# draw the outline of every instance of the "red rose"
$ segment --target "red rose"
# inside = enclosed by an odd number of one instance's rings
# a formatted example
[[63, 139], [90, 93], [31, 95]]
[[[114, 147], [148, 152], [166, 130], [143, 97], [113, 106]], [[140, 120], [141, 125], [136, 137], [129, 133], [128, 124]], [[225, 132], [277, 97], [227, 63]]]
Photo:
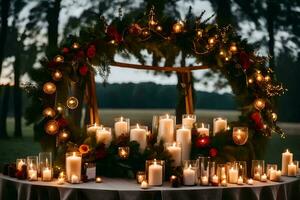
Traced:
[[246, 70], [250, 67], [251, 63], [251, 61], [249, 55], [244, 51], [243, 51], [239, 53], [239, 61], [243, 69]]
[[67, 120], [63, 118], [59, 118], [58, 120], [57, 118], [57, 122], [60, 128], [64, 128], [68, 125], [68, 121]]
[[211, 148], [209, 152], [209, 155], [212, 157], [216, 157], [218, 153], [217, 149], [215, 148]]
[[66, 47], [65, 47], [62, 49], [62, 53], [65, 54], [69, 53], [69, 49]]
[[251, 114], [251, 119], [254, 121], [256, 128], [260, 130], [264, 128], [264, 125], [262, 117], [260, 113], [259, 112], [255, 112]]
[[95, 45], [93, 45], [89, 46], [89, 48], [87, 50], [87, 54], [88, 58], [91, 58], [95, 57], [96, 53], [96, 49]]
[[129, 33], [135, 35], [139, 35], [141, 33], [142, 29], [139, 25], [140, 24], [132, 24], [129, 28]]
[[210, 142], [210, 138], [207, 136], [203, 137], [201, 137], [196, 140], [196, 147], [199, 148], [204, 148], [209, 146]]
[[80, 59], [84, 57], [85, 55], [84, 50], [83, 52], [82, 50], [78, 52], [75, 57], [76, 59]]
[[85, 76], [87, 74], [88, 70], [87, 64], [86, 66], [85, 64], [79, 68], [79, 71], [80, 75]]
[[108, 26], [107, 31], [107, 35], [117, 43], [119, 43], [123, 41], [122, 35], [120, 34], [114, 26]]

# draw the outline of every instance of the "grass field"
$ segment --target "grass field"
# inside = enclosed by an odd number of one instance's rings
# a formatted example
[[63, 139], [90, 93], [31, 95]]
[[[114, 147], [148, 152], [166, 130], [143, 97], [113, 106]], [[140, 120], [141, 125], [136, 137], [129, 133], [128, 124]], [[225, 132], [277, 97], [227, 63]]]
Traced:
[[[8, 129], [10, 138], [5, 140], [0, 140], [0, 163], [1, 167], [4, 163], [15, 161], [16, 158], [25, 157], [28, 155], [35, 155], [42, 150], [39, 143], [33, 141], [33, 131], [32, 126], [23, 126], [23, 133], [24, 137], [21, 139], [16, 139], [12, 138], [13, 132], [13, 126], [14, 124], [13, 119], [8, 119]], [[281, 127], [286, 131], [287, 135], [287, 139], [281, 139], [279, 136], [275, 135], [269, 140], [267, 151], [265, 157], [266, 161], [279, 164], [281, 161], [281, 153], [285, 150], [283, 149], [289, 148], [294, 154], [294, 160], [300, 160], [300, 125], [298, 124], [281, 123]], [[100, 113], [102, 122], [107, 126], [112, 126], [115, 117], [122, 115], [130, 118], [132, 124], [139, 123], [145, 124], [149, 126], [151, 125], [152, 116], [167, 113], [171, 113], [175, 111], [169, 110], [154, 110], [156, 109], [148, 110], [137, 110], [133, 109], [129, 110], [123, 109], [103, 109]], [[235, 111], [224, 111], [202, 110], [197, 110], [196, 114], [199, 119], [198, 121], [211, 122], [212, 118], [216, 116], [220, 116], [228, 118], [229, 121], [237, 119], [239, 113]], [[0, 170], [2, 170], [2, 166]]]

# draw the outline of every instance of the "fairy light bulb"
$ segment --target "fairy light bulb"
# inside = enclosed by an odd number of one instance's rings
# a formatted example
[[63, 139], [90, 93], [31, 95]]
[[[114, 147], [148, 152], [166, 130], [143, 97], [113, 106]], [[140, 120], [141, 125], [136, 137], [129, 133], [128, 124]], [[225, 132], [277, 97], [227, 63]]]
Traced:
[[271, 78], [268, 74], [267, 76], [265, 76], [264, 80], [267, 82], [271, 80]]
[[57, 81], [61, 80], [63, 75], [62, 75], [61, 71], [57, 70], [53, 72], [52, 75], [52, 79], [56, 81]]
[[273, 112], [271, 115], [272, 116], [272, 120], [275, 121], [277, 120], [277, 114]]
[[254, 106], [257, 110], [261, 110], [265, 108], [265, 101], [262, 99], [256, 99], [254, 102]]
[[184, 22], [180, 20], [181, 21], [176, 22], [173, 26], [173, 32], [176, 33], [181, 33], [183, 31], [184, 27]]
[[157, 26], [156, 29], [156, 31], [161, 32], [162, 31], [162, 27], [161, 26]]
[[203, 31], [199, 29], [199, 30], [196, 31], [196, 36], [198, 37], [202, 37], [203, 35]]
[[209, 45], [211, 45], [211, 46], [215, 44], [215, 37], [210, 37], [208, 40]]
[[45, 130], [47, 134], [52, 135], [56, 134], [57, 133], [59, 129], [59, 125], [57, 121], [55, 120], [51, 120], [47, 122], [45, 126]]
[[66, 104], [67, 102], [67, 107], [70, 109], [74, 109], [78, 107], [78, 99], [75, 97], [70, 97], [68, 98]]
[[56, 87], [54, 83], [50, 82], [46, 82], [43, 86], [43, 91], [47, 94], [52, 94], [56, 92]]
[[73, 49], [78, 49], [80, 47], [79, 43], [75, 42], [74, 42], [72, 46]]
[[230, 51], [233, 53], [237, 52], [237, 48], [236, 43], [232, 43], [230, 47]]
[[58, 56], [55, 56], [54, 61], [58, 63], [63, 63], [64, 61], [64, 57], [60, 55], [56, 55]]
[[44, 109], [43, 112], [44, 117], [54, 117], [56, 113], [54, 109], [50, 107], [48, 107]]
[[249, 78], [248, 81], [249, 84], [252, 84], [253, 83], [253, 79], [251, 78]]

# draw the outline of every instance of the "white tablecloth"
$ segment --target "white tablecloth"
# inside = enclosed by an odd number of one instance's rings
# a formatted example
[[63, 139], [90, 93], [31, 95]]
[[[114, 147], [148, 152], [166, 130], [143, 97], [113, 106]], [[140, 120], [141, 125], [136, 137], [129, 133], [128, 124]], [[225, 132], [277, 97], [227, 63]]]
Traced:
[[269, 200], [295, 200], [300, 199], [300, 178], [283, 177], [284, 181], [279, 183], [273, 182], [269, 182], [265, 183], [255, 182], [254, 185], [244, 185], [240, 186], [236, 185], [228, 185], [228, 187], [197, 186], [191, 187], [186, 187], [172, 188], [167, 182], [161, 187], [154, 187], [144, 190], [133, 180], [117, 179], [103, 178], [103, 183], [97, 183], [91, 182], [79, 184], [70, 184], [58, 185], [56, 181], [48, 182], [44, 182], [38, 181], [30, 182], [26, 180], [19, 180], [0, 174], [0, 200], [46, 200], [50, 199], [71, 200], [133, 200], [137, 199], [146, 200], [194, 200], [198, 199], [205, 200], [222, 200], [220, 199], [229, 200], [246, 200], [251, 199], [256, 200], [260, 200], [264, 199]]

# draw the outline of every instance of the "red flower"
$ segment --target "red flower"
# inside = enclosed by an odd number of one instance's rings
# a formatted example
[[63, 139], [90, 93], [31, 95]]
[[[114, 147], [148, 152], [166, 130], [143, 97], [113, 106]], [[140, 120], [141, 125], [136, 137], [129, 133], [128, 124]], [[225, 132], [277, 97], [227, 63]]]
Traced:
[[250, 57], [249, 56], [245, 51], [241, 51], [239, 54], [239, 61], [243, 69], [246, 70], [250, 67], [251, 63]]
[[90, 45], [88, 49], [87, 50], [87, 54], [88, 58], [92, 58], [95, 57], [96, 53], [96, 49], [95, 45]]
[[142, 29], [139, 25], [140, 24], [132, 24], [129, 28], [129, 33], [135, 35], [139, 35], [141, 33]]
[[80, 75], [85, 76], [87, 74], [88, 70], [87, 64], [86, 66], [85, 64], [79, 68], [79, 71]]
[[57, 122], [60, 128], [64, 128], [68, 126], [68, 121], [67, 120], [63, 118], [59, 118], [58, 120], [57, 118]]
[[259, 112], [255, 112], [251, 114], [251, 119], [254, 121], [256, 128], [260, 130], [264, 128], [264, 125], [262, 117], [260, 113]]
[[204, 148], [209, 146], [210, 142], [210, 138], [207, 136], [203, 137], [201, 137], [196, 140], [196, 147], [199, 148]]
[[115, 27], [110, 25], [109, 27], [108, 25], [107, 31], [107, 35], [117, 43], [119, 43], [123, 41], [122, 35], [119, 33]]
[[65, 54], [69, 53], [69, 48], [65, 47], [62, 49], [62, 53]]
[[209, 152], [209, 155], [212, 157], [216, 157], [218, 153], [217, 149], [215, 148], [211, 148]]

